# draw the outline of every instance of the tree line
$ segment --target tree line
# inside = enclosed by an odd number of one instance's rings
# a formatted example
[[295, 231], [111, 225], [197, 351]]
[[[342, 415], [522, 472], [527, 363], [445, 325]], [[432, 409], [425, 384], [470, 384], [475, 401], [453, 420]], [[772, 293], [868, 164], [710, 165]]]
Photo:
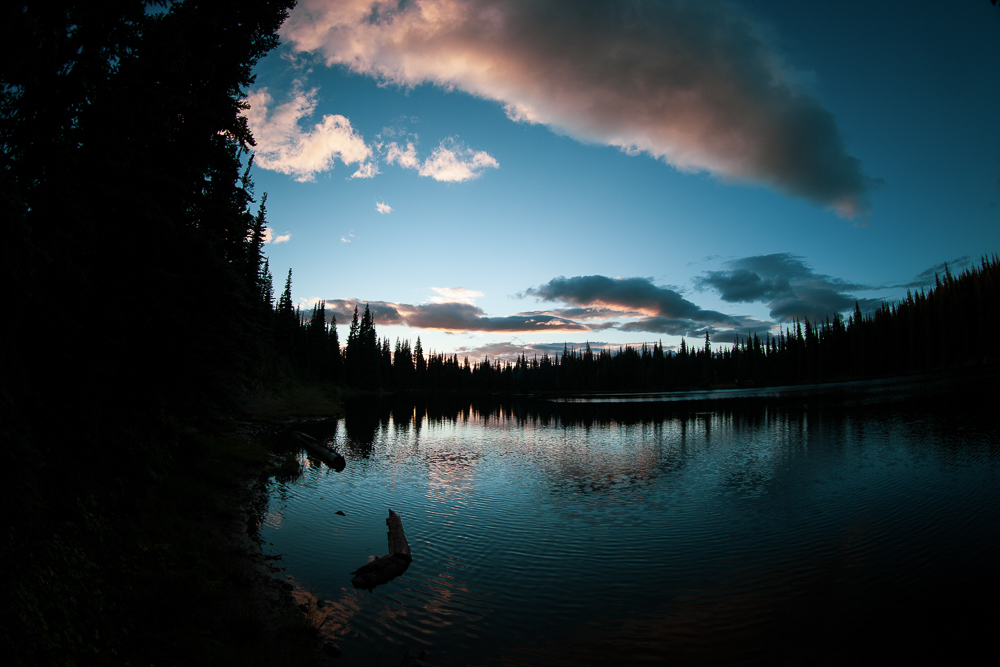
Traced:
[[874, 313], [863, 314], [858, 304], [846, 319], [837, 313], [821, 322], [795, 320], [775, 334], [737, 336], [733, 344], [713, 347], [710, 333], [706, 333], [703, 347], [688, 346], [683, 338], [678, 351], [666, 351], [661, 343], [622, 346], [616, 350], [564, 346], [562, 354], [527, 357], [524, 353], [514, 360], [460, 360], [457, 354], [424, 354], [420, 341], [379, 339], [367, 305], [360, 319], [356, 307], [345, 349], [340, 349], [335, 319], [327, 325], [324, 302], [319, 302], [309, 318], [291, 308], [290, 277], [275, 312], [289, 332], [301, 371], [313, 377], [367, 390], [509, 392], [542, 391], [664, 391], [725, 386], [746, 387], [828, 382], [913, 374], [996, 360], [989, 339], [998, 324], [1000, 264], [995, 255], [955, 277], [947, 266], [930, 290], [908, 291], [905, 299], [895, 303], [884, 302]]

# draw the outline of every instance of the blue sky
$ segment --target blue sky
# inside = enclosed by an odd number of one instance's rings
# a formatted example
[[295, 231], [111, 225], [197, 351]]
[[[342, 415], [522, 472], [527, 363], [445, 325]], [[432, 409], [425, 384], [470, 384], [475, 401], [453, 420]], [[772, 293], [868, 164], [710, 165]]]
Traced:
[[866, 309], [933, 279], [933, 270], [947, 261], [956, 270], [1000, 249], [1000, 74], [1000, 10], [986, 0], [957, 3], [646, 2], [623, 3], [414, 0], [406, 2], [303, 0], [282, 29], [282, 46], [258, 64], [247, 117], [258, 141], [254, 176], [258, 193], [266, 192], [272, 242], [266, 246], [277, 291], [293, 267], [293, 296], [307, 308], [321, 298], [336, 315], [343, 340], [354, 303], [371, 303], [380, 337], [422, 340], [424, 349], [478, 357], [561, 349], [563, 344], [691, 341], [771, 329], [796, 317], [817, 318], [860, 302]]

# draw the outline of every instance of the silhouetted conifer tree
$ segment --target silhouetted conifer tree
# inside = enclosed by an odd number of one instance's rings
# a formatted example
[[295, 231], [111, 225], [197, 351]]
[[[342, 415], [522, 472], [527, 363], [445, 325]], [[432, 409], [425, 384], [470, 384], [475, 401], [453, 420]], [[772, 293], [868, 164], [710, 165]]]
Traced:
[[[419, 335], [413, 348], [413, 353], [415, 368], [415, 382], [416, 386], [421, 388], [425, 386], [427, 370], [427, 362], [424, 356], [422, 344]], [[466, 359], [466, 366], [468, 364]]]

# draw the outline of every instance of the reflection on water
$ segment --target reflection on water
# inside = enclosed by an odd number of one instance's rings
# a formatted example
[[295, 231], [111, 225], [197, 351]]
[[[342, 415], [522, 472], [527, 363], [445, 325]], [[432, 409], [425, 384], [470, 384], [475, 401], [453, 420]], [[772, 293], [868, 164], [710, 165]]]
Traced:
[[[273, 484], [263, 536], [283, 558], [296, 583], [325, 604], [314, 610], [322, 632], [341, 645], [344, 665], [397, 664], [406, 648], [425, 648], [436, 664], [610, 664], [671, 661], [678, 664], [809, 663], [879, 657], [895, 660], [936, 652], [953, 660], [984, 645], [997, 618], [991, 609], [998, 589], [996, 552], [1000, 542], [1000, 461], [994, 417], [995, 378], [977, 380], [849, 385], [833, 391], [763, 392], [739, 399], [723, 394], [626, 401], [604, 396], [597, 402], [515, 399], [485, 402], [388, 400], [349, 407], [347, 418], [302, 429], [333, 442], [349, 461], [342, 474], [311, 464], [297, 481]], [[401, 514], [414, 557], [406, 573], [371, 593], [351, 588], [349, 572], [368, 557], [386, 553], [385, 509]]]

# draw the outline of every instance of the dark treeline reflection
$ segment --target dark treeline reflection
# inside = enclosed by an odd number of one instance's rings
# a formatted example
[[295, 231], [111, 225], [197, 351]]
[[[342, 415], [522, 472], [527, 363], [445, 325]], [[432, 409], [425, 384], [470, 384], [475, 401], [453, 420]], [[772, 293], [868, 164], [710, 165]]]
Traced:
[[[415, 429], [451, 423], [473, 423], [505, 425], [518, 428], [563, 426], [588, 428], [612, 425], [651, 425], [669, 421], [700, 425], [707, 430], [719, 420], [735, 428], [759, 429], [779, 423], [793, 426], [808, 414], [811, 418], [876, 417], [882, 413], [903, 411], [918, 417], [934, 414], [959, 429], [990, 419], [990, 406], [995, 399], [996, 373], [990, 372], [963, 376], [843, 383], [810, 390], [760, 390], [754, 392], [604, 395], [585, 398], [539, 398], [528, 395], [492, 394], [469, 396], [454, 394], [401, 393], [347, 401], [344, 422], [347, 442], [342, 445], [357, 456], [371, 456], [379, 432], [391, 429]], [[303, 426], [318, 437], [330, 437], [336, 432], [336, 420]]]

